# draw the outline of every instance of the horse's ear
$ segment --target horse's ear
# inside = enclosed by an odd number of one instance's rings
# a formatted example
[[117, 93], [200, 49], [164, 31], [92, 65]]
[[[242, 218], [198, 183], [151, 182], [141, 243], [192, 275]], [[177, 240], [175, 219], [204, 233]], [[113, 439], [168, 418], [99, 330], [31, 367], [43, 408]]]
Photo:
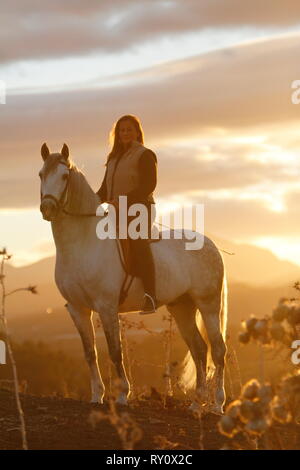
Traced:
[[41, 148], [41, 155], [44, 161], [45, 161], [48, 156], [49, 156], [50, 152], [48, 147], [46, 143], [44, 143]]
[[65, 159], [66, 161], [69, 157], [69, 150], [68, 146], [64, 143], [63, 148], [62, 146], [61, 154]]

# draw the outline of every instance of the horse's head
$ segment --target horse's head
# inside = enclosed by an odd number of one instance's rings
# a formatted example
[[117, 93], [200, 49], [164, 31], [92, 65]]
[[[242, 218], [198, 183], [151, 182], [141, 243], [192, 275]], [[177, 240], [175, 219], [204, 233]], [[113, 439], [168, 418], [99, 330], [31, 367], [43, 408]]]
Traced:
[[70, 174], [70, 167], [71, 163], [69, 157], [69, 151], [68, 146], [64, 144], [60, 153], [53, 153], [51, 154], [45, 142], [41, 148], [41, 154], [44, 164], [39, 173], [41, 181], [41, 200], [40, 209], [44, 219], [49, 221], [54, 220], [60, 210], [65, 204], [67, 199], [68, 185]]

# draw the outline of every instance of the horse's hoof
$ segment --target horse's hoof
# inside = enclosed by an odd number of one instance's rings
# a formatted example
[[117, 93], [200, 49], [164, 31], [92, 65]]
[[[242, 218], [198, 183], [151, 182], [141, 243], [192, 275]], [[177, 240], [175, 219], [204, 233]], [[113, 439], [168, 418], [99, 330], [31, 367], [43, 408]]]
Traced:
[[127, 397], [125, 394], [121, 394], [116, 400], [116, 404], [119, 405], [124, 406], [128, 406], [128, 402]]
[[90, 403], [93, 404], [103, 404], [104, 396], [104, 394], [101, 389], [101, 391], [92, 393]]
[[101, 398], [97, 399], [91, 399], [90, 403], [93, 405], [102, 405], [103, 403], [103, 399], [99, 399]]
[[223, 405], [213, 405], [210, 410], [210, 412], [219, 416], [222, 416], [224, 413]]

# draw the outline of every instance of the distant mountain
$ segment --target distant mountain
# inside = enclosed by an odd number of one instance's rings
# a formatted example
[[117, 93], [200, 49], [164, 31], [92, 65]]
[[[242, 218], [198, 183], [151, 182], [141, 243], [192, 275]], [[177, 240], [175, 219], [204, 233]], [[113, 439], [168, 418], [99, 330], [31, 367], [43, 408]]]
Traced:
[[234, 255], [230, 255], [222, 252], [227, 272], [228, 279], [233, 282], [245, 283], [254, 286], [270, 286], [293, 285], [295, 281], [300, 280], [300, 266], [291, 262], [279, 259], [269, 250], [251, 245], [247, 244], [240, 244], [228, 241], [212, 235], [206, 235], [213, 240], [219, 248], [234, 253]]
[[[70, 341], [75, 340], [76, 344], [80, 344], [78, 333], [67, 310], [63, 307], [64, 301], [59, 296], [54, 299], [55, 292], [53, 285], [42, 286], [40, 297], [24, 293], [16, 294], [14, 305], [12, 297], [9, 303], [9, 326], [14, 339], [18, 341], [28, 339], [37, 341], [42, 340], [46, 342], [64, 343], [67, 347]], [[295, 290], [288, 287], [252, 287], [245, 284], [230, 282], [228, 292], [228, 324], [229, 334], [233, 333], [235, 336], [241, 325], [241, 321], [247, 319], [252, 313], [259, 318], [272, 313], [272, 309], [276, 306], [280, 297], [291, 297], [295, 295]], [[166, 313], [166, 308], [162, 306], [156, 314], [143, 317], [137, 314], [128, 314], [127, 318], [131, 321], [138, 323], [142, 321], [149, 329], [158, 331], [169, 326], [167, 322], [162, 320]], [[130, 332], [140, 335], [145, 330], [137, 330], [133, 328]], [[49, 314], [45, 313], [47, 307], [51, 306], [54, 310]], [[98, 335], [103, 336], [102, 331], [96, 330]], [[98, 315], [93, 316], [97, 324]]]
[[32, 264], [27, 265], [20, 267], [14, 267], [8, 264], [6, 265], [7, 283], [14, 288], [16, 287], [25, 286], [28, 284], [47, 284], [51, 282], [55, 283], [54, 279], [55, 257], [48, 257]]
[[[245, 298], [252, 293], [255, 306], [257, 298], [261, 298], [269, 292], [276, 292], [281, 297], [280, 292], [289, 291], [293, 296], [291, 287], [295, 281], [300, 280], [300, 267], [290, 262], [280, 260], [268, 250], [245, 244], [238, 244], [216, 237], [208, 235], [220, 249], [236, 253], [232, 255], [222, 252], [227, 272], [228, 282], [237, 289], [239, 293], [245, 292]], [[10, 265], [6, 265], [6, 281], [8, 290], [29, 285], [37, 285], [38, 295], [33, 295], [24, 291], [7, 298], [7, 305], [11, 314], [24, 314], [40, 312], [45, 312], [48, 307], [54, 309], [63, 307], [65, 301], [61, 296], [55, 284], [54, 277], [55, 257], [50, 257], [26, 266], [17, 268]], [[251, 295], [246, 302], [251, 304]], [[235, 299], [239, 298], [238, 293]]]
[[[226, 267], [228, 280], [241, 283], [245, 283], [254, 286], [267, 286], [274, 285], [293, 284], [298, 278], [300, 281], [300, 266], [291, 262], [279, 259], [270, 251], [266, 249], [247, 244], [240, 244], [229, 241], [210, 234], [205, 234], [215, 242], [218, 248], [235, 253], [232, 255], [222, 252], [222, 254]], [[11, 266], [7, 266], [7, 282], [14, 287], [30, 284], [45, 284], [54, 283], [54, 275], [55, 257], [49, 257], [29, 265], [17, 268]]]

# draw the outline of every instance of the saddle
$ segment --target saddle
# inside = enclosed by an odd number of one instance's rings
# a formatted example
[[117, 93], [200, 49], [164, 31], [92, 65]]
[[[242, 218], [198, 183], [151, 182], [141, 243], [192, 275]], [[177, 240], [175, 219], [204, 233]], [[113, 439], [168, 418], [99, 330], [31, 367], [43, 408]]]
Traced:
[[[128, 275], [137, 276], [138, 274], [133, 263], [133, 256], [131, 252], [130, 247], [129, 239], [128, 238], [126, 239], [118, 239], [117, 241], [120, 247], [121, 247], [121, 251], [120, 255], [122, 264], [125, 271]], [[159, 238], [153, 239], [147, 239], [146, 242], [151, 244], [159, 241], [162, 239], [161, 232], [159, 232]]]

